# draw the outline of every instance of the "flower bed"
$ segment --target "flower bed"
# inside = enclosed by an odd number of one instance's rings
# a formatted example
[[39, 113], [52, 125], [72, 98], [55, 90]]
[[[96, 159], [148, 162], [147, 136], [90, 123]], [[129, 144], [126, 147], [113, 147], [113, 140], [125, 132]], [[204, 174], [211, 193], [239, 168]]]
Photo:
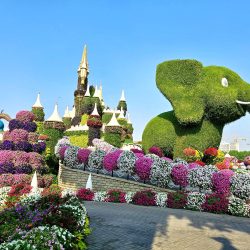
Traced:
[[106, 191], [94, 192], [88, 189], [82, 189], [77, 190], [76, 194], [79, 199], [91, 201], [113, 202], [124, 203], [131, 203], [136, 205], [151, 206], [156, 206], [174, 208], [181, 208], [199, 211], [204, 211], [214, 213], [225, 213], [237, 216], [250, 217], [250, 204], [246, 201], [238, 198], [232, 195], [230, 196], [214, 193], [209, 194], [205, 195], [204, 193], [196, 192], [186, 192], [180, 191], [165, 193], [161, 192], [157, 193], [149, 189], [136, 192], [136, 193], [129, 192], [127, 193], [121, 190], [114, 190], [114, 189]]
[[61, 192], [60, 188], [52, 185], [50, 188], [45, 189], [41, 192], [33, 193], [29, 193], [29, 187], [24, 185], [11, 187], [11, 190], [4, 188], [0, 189], [0, 250], [15, 249], [87, 249], [85, 238], [90, 233], [89, 226], [89, 221], [86, 210], [81, 200], [71, 193], [67, 192]]

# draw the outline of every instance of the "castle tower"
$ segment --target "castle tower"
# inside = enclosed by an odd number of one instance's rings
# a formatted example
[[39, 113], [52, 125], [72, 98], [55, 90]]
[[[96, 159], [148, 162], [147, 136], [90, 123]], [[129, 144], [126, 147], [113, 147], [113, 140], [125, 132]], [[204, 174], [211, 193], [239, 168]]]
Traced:
[[76, 109], [76, 113], [75, 116], [80, 117], [82, 114], [82, 108], [83, 100], [85, 93], [87, 89], [88, 79], [89, 70], [87, 56], [87, 48], [85, 44], [84, 48], [81, 61], [77, 72], [78, 72], [78, 81], [77, 88], [74, 93], [74, 105]]
[[124, 90], [122, 90], [121, 97], [117, 107], [118, 110], [122, 110], [120, 109], [122, 108], [124, 112], [124, 115], [126, 115], [127, 109], [127, 105], [125, 97]]
[[40, 98], [40, 93], [38, 93], [36, 101], [32, 107], [32, 112], [35, 116], [35, 121], [38, 122], [43, 122], [44, 120], [44, 115], [45, 117], [44, 110], [44, 109], [41, 103]]

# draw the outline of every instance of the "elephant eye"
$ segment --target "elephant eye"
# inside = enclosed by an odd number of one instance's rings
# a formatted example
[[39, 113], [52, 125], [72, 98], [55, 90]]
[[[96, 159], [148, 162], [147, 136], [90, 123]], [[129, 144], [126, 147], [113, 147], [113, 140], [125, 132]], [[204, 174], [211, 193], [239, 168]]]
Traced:
[[221, 83], [223, 87], [228, 87], [228, 80], [226, 78], [222, 78]]

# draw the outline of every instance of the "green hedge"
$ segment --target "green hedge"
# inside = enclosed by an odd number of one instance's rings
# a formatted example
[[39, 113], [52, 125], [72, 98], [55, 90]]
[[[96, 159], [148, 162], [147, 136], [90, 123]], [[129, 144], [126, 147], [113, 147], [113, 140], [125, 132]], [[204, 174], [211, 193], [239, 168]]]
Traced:
[[32, 112], [35, 116], [35, 121], [38, 122], [43, 122], [44, 120], [45, 113], [44, 112], [43, 108], [33, 107], [32, 110]]
[[66, 129], [69, 129], [71, 126], [71, 118], [67, 117], [64, 117], [63, 120], [64, 126], [65, 124]]
[[97, 109], [100, 116], [102, 116], [102, 108], [99, 98], [89, 97], [84, 97], [82, 107], [82, 114], [87, 114], [89, 115], [93, 112], [94, 108], [96, 102], [97, 104]]
[[126, 116], [127, 109], [127, 105], [126, 101], [119, 101], [117, 108], [119, 110], [121, 110], [121, 106], [125, 112], [124, 112]]
[[104, 113], [102, 116], [102, 122], [106, 124], [108, 124], [109, 123], [111, 119], [113, 114], [111, 113]]
[[104, 140], [115, 147], [120, 148], [121, 146], [121, 135], [116, 133], [105, 133], [104, 136]]
[[47, 147], [51, 149], [50, 150], [51, 154], [54, 154], [54, 148], [57, 143], [59, 139], [63, 137], [63, 132], [57, 129], [51, 128], [46, 128], [48, 129], [44, 129], [44, 134], [48, 135], [49, 136], [49, 140], [46, 143]]
[[86, 134], [83, 134], [79, 135], [73, 135], [69, 136], [70, 143], [75, 146], [81, 147], [84, 148], [88, 146], [87, 143], [88, 145], [88, 135]]
[[243, 161], [246, 156], [250, 156], [250, 151], [242, 151], [238, 152], [238, 151], [233, 150], [228, 153], [232, 156], [234, 156], [238, 159], [242, 161]]
[[64, 134], [66, 136], [75, 136], [88, 135], [88, 131], [65, 131]]

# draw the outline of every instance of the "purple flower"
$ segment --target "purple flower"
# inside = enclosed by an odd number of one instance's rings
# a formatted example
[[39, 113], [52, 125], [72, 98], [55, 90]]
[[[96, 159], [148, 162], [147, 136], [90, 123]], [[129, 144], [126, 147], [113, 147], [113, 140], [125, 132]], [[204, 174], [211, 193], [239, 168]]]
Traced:
[[151, 158], [145, 157], [141, 157], [137, 159], [135, 163], [135, 170], [136, 174], [140, 177], [141, 180], [148, 180], [150, 176], [151, 167], [153, 163], [153, 160]]
[[135, 156], [138, 158], [144, 157], [145, 155], [141, 153], [135, 153]]
[[25, 141], [21, 141], [16, 143], [14, 149], [15, 147], [15, 150], [23, 151], [28, 152], [30, 152], [32, 148], [32, 146], [29, 142]]
[[4, 150], [12, 150], [14, 147], [14, 143], [12, 141], [6, 140], [4, 141], [3, 142], [1, 146], [1, 149]]
[[[77, 153], [77, 157], [79, 162], [85, 164], [87, 164], [89, 156], [91, 152], [91, 150], [83, 148], [81, 149], [79, 149]], [[60, 158], [63, 159], [64, 157], [64, 153], [67, 148], [67, 146], [64, 146], [61, 153], [61, 149], [60, 148], [59, 155], [60, 153]]]
[[31, 122], [33, 121], [35, 117], [33, 113], [29, 111], [21, 110], [23, 111], [19, 111], [16, 115], [16, 119], [23, 122]]
[[172, 162], [173, 160], [171, 158], [165, 157], [160, 158], [169, 162]]
[[188, 177], [187, 179], [188, 171], [188, 167], [186, 165], [182, 164], [178, 164], [173, 167], [171, 173], [172, 181], [175, 182], [173, 183], [182, 187], [186, 187], [188, 184]]
[[18, 174], [31, 174], [32, 172], [32, 167], [29, 165], [20, 165], [22, 166], [17, 166], [15, 169], [15, 173]]
[[0, 174], [6, 174], [11, 173], [9, 174], [14, 174], [15, 172], [14, 164], [12, 163], [7, 163], [3, 164], [0, 164]]
[[20, 121], [16, 119], [12, 119], [9, 123], [9, 130], [11, 131], [15, 129], [22, 129], [23, 127], [23, 123]]
[[234, 174], [235, 173], [231, 170], [229, 170], [225, 169], [218, 172], [213, 173], [212, 178], [213, 187], [216, 193], [221, 194], [222, 194], [226, 195], [230, 193], [230, 179]]
[[104, 156], [103, 163], [103, 165], [106, 170], [111, 172], [112, 171], [116, 169], [117, 169], [117, 163], [118, 159], [123, 151], [121, 150], [118, 150], [111, 152]]
[[161, 149], [162, 148], [156, 147], [158, 146], [154, 146], [149, 149], [149, 153], [154, 154], [160, 157], [164, 156], [163, 155], [163, 153]]
[[34, 122], [27, 122], [23, 124], [23, 129], [29, 132], [35, 132], [37, 128], [37, 124]]
[[137, 153], [143, 154], [144, 156], [144, 151], [136, 148], [133, 148], [129, 150], [136, 154]]

